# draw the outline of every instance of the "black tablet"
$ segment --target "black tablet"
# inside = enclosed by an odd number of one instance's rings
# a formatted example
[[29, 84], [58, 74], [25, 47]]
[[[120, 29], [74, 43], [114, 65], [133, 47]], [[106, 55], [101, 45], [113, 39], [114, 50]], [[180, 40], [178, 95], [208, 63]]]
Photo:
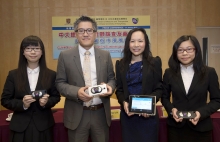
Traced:
[[156, 96], [142, 95], [130, 95], [129, 98], [129, 111], [132, 112], [139, 114], [140, 113], [147, 113], [149, 115], [155, 115], [156, 113]]

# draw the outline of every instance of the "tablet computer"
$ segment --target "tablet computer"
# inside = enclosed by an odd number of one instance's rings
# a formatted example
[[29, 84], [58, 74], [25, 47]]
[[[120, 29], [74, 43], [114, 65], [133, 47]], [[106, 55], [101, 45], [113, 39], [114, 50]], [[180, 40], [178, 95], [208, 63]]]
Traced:
[[140, 113], [147, 113], [149, 115], [155, 115], [156, 113], [156, 96], [142, 95], [130, 95], [129, 98], [129, 111], [132, 112], [139, 114]]

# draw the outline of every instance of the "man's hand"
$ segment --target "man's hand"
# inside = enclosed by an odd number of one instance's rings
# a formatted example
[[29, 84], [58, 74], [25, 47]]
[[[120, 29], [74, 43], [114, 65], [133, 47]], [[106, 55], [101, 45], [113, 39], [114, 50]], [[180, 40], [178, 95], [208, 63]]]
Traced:
[[[112, 94], [113, 92], [112, 91], [112, 87], [107, 84], [106, 85], [107, 89], [107, 93], [100, 94], [99, 96], [102, 97], [108, 96]], [[106, 83], [102, 83], [100, 84], [104, 84]]]
[[87, 102], [93, 98], [93, 96], [87, 95], [89, 94], [85, 92], [88, 90], [88, 87], [82, 87], [78, 90], [78, 94], [77, 94], [79, 99], [83, 101], [83, 102]]

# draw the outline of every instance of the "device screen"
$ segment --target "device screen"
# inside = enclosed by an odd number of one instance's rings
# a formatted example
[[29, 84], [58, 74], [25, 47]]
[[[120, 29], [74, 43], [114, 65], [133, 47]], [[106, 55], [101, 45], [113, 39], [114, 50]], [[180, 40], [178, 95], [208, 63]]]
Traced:
[[141, 109], [148, 110], [152, 110], [152, 98], [134, 98], [136, 97], [132, 98], [132, 104], [131, 109]]

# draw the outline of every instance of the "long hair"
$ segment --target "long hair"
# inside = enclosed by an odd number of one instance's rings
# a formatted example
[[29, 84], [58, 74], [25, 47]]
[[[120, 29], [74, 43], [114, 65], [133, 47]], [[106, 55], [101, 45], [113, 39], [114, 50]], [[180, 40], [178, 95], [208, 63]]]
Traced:
[[48, 73], [48, 69], [46, 64], [45, 53], [45, 49], [44, 45], [42, 41], [39, 37], [32, 35], [25, 37], [22, 41], [20, 45], [20, 52], [18, 66], [17, 82], [18, 86], [17, 90], [24, 91], [25, 85], [27, 84], [24, 84], [28, 81], [27, 74], [27, 70], [28, 62], [26, 58], [23, 54], [26, 47], [31, 45], [32, 46], [38, 46], [38, 44], [41, 48], [42, 54], [39, 60], [38, 65], [39, 63], [40, 72], [42, 72], [43, 78], [41, 83], [43, 87], [47, 88], [49, 80], [48, 77], [49, 77]]
[[130, 43], [131, 37], [133, 33], [139, 31], [143, 33], [145, 42], [145, 48], [142, 54], [142, 58], [147, 60], [147, 63], [148, 61], [151, 65], [152, 54], [150, 50], [150, 44], [148, 36], [145, 30], [146, 29], [140, 28], [135, 28], [131, 30], [130, 30], [125, 40], [124, 50], [122, 51], [123, 57], [121, 60], [122, 60], [122, 69], [124, 68], [125, 64], [130, 63], [130, 62], [132, 58], [132, 52], [130, 50]]
[[201, 49], [200, 45], [196, 37], [191, 35], [184, 35], [182, 36], [176, 40], [173, 46], [173, 50], [171, 56], [170, 56], [168, 64], [171, 70], [177, 74], [178, 73], [180, 73], [180, 62], [177, 57], [177, 51], [181, 43], [185, 41], [192, 41], [190, 42], [194, 45], [195, 49], [195, 57], [193, 61], [193, 68], [196, 74], [197, 73], [202, 73], [203, 76], [205, 72], [205, 66], [202, 60], [202, 56]]

